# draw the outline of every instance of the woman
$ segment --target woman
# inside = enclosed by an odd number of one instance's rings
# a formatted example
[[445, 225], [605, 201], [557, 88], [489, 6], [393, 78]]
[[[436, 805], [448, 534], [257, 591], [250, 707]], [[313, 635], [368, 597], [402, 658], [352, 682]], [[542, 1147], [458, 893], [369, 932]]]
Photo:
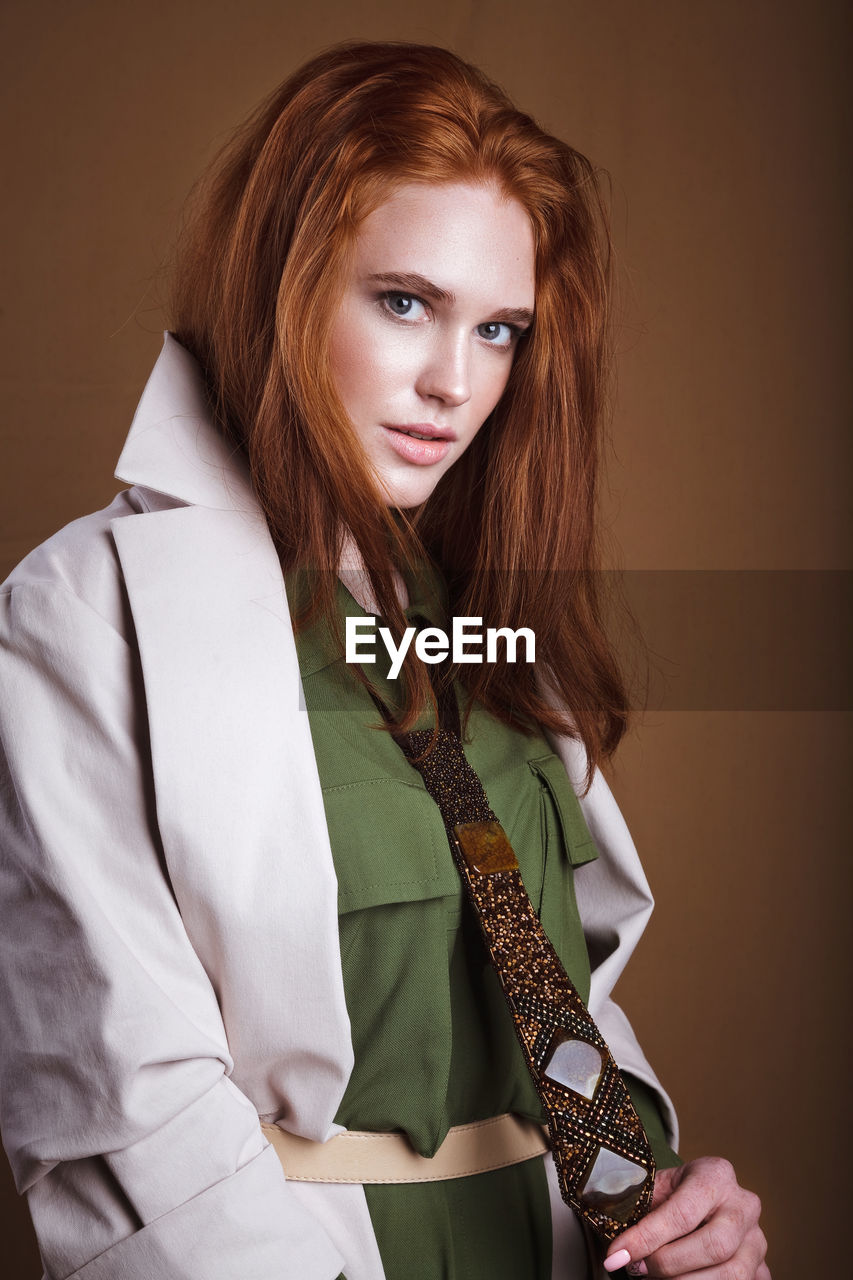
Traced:
[[[448, 696], [461, 714], [466, 752], [509, 836], [537, 915], [615, 1055], [658, 1162], [653, 1211], [607, 1245], [606, 1271], [629, 1263], [633, 1274], [768, 1277], [756, 1202], [721, 1160], [677, 1164], [670, 1106], [610, 993], [652, 906], [633, 848], [598, 769], [625, 730], [626, 696], [598, 617], [595, 576], [595, 467], [606, 368], [607, 234], [594, 174], [583, 157], [541, 131], [475, 70], [442, 49], [353, 44], [320, 56], [282, 85], [230, 144], [197, 194], [179, 252], [172, 329], [142, 398], [116, 474], [131, 485], [110, 507], [63, 530], [19, 565], [3, 590], [3, 1132], [20, 1190], [27, 1191], [48, 1278], [209, 1277], [582, 1276], [600, 1254], [560, 1198], [551, 1157], [507, 1155], [436, 1181], [430, 1163], [499, 1116], [545, 1119], [447, 843], [441, 815], [398, 745], [407, 731], [443, 729]], [[534, 633], [538, 665], [455, 654], [444, 682], [411, 644], [393, 680], [388, 652], [345, 651], [346, 620], [380, 616], [396, 653], [408, 628], [466, 618]], [[315, 1152], [338, 1130], [403, 1134], [419, 1173], [412, 1183], [299, 1179], [288, 1133]]]

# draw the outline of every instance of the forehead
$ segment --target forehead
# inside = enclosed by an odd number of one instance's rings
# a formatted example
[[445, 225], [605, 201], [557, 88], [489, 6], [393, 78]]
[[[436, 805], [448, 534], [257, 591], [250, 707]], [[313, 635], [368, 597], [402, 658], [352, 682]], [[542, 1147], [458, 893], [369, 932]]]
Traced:
[[440, 184], [410, 183], [399, 186], [361, 222], [356, 237], [354, 271], [359, 275], [402, 273], [419, 274], [463, 303], [466, 299], [492, 305], [533, 309], [535, 276], [533, 228], [524, 206], [491, 184], [455, 183]]

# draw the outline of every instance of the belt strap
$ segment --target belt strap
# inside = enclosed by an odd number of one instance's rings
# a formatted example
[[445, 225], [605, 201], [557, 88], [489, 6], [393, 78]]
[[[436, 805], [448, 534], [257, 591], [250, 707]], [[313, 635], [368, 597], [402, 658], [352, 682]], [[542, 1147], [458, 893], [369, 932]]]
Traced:
[[404, 1133], [345, 1131], [321, 1143], [282, 1130], [277, 1125], [264, 1123], [260, 1127], [276, 1152], [288, 1180], [337, 1183], [415, 1183], [454, 1179], [505, 1167], [542, 1155], [550, 1148], [542, 1127], [531, 1121], [508, 1112], [496, 1117], [451, 1128], [432, 1159], [418, 1155]]

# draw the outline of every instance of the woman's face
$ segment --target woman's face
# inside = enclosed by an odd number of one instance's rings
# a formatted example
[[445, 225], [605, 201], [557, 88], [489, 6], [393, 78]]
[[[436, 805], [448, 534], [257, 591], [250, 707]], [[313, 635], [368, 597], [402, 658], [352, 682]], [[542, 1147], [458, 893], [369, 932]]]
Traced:
[[427, 500], [439, 480], [467, 448], [505, 390], [519, 337], [532, 323], [534, 304], [534, 244], [530, 218], [517, 200], [504, 198], [495, 186], [464, 183], [433, 185], [414, 183], [401, 186], [360, 224], [353, 261], [331, 332], [331, 368], [339, 396], [392, 507], [411, 508]]

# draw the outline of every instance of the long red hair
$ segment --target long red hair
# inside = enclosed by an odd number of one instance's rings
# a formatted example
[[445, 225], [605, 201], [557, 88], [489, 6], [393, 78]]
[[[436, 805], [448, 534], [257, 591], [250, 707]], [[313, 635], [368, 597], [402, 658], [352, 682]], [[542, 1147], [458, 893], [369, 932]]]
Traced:
[[[627, 725], [627, 693], [602, 623], [596, 533], [597, 470], [609, 364], [610, 242], [606, 212], [596, 173], [587, 158], [541, 129], [480, 72], [444, 48], [394, 43], [353, 43], [333, 48], [306, 64], [265, 100], [231, 140], [196, 189], [179, 245], [171, 317], [176, 337], [200, 360], [220, 427], [244, 450], [284, 568], [318, 569], [311, 610], [333, 620], [336, 569], [347, 529], [360, 553], [380, 612], [398, 638], [406, 624], [395, 586], [395, 570], [409, 571], [428, 554], [447, 577], [452, 615], [481, 616], [484, 626], [530, 627], [535, 631], [538, 667], [552, 688], [549, 700], [527, 664], [465, 664], [454, 672], [470, 694], [508, 724], [574, 733], [584, 741], [591, 769], [614, 750]], [[328, 360], [328, 337], [359, 224], [399, 182], [493, 182], [527, 209], [535, 233], [536, 322], [518, 351], [506, 391], [490, 418], [423, 507], [405, 515], [388, 509], [335, 391]], [[422, 664], [410, 651], [405, 670], [403, 727], [413, 724], [431, 690]]]

